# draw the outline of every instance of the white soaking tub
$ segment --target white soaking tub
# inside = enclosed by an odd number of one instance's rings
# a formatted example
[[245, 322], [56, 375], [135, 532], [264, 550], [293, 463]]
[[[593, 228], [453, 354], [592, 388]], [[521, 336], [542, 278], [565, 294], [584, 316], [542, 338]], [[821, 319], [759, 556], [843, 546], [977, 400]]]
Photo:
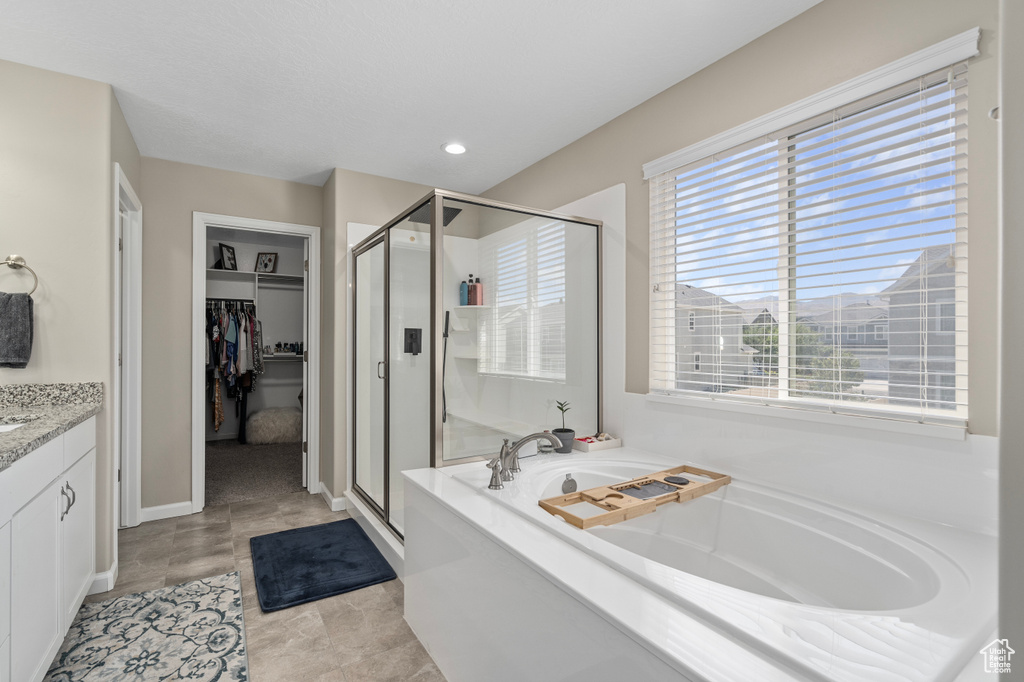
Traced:
[[[481, 462], [431, 472], [455, 479], [477, 495], [582, 552], [626, 578], [617, 591], [641, 590], [655, 595], [678, 612], [681, 623], [696, 620], [721, 637], [717, 656], [733, 656], [721, 641], [734, 643], [737, 651], [778, 665], [781, 679], [929, 681], [955, 679], [995, 630], [996, 606], [995, 573], [996, 542], [993, 537], [911, 519], [883, 515], [836, 506], [738, 479], [716, 492], [685, 503], [664, 505], [651, 514], [611, 526], [582, 531], [539, 508], [538, 499], [559, 495], [566, 473], [571, 473], [581, 489], [622, 481], [687, 462], [625, 449], [603, 452], [523, 458], [521, 474], [501, 491], [487, 490], [489, 472]], [[629, 636], [691, 679], [715, 679], [699, 662], [709, 656], [663, 634], [666, 616], [650, 641], [643, 641], [642, 615], [636, 615]], [[499, 515], [502, 536], [496, 521], [474, 523], [508, 549], [515, 523]], [[545, 572], [543, 551], [532, 557], [529, 543], [518, 545], [519, 559]], [[600, 597], [591, 589], [585, 599], [594, 611], [603, 612]]]

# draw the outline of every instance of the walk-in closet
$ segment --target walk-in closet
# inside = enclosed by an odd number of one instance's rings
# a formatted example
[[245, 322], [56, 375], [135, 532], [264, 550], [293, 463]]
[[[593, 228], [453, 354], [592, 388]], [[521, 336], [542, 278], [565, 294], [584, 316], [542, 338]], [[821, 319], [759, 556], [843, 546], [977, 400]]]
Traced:
[[206, 227], [205, 366], [205, 505], [217, 505], [300, 491], [305, 488], [304, 448], [307, 401], [304, 396], [308, 290], [308, 237], [215, 226]]

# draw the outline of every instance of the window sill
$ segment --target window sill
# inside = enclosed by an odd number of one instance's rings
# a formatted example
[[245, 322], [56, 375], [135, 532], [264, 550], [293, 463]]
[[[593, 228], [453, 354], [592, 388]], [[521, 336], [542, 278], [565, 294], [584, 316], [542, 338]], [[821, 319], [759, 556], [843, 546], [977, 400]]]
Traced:
[[888, 418], [846, 414], [774, 404], [740, 402], [732, 400], [649, 393], [645, 395], [647, 401], [693, 408], [714, 410], [765, 417], [773, 417], [838, 426], [859, 428], [874, 431], [908, 434], [950, 440], [965, 440], [967, 431], [966, 420], [959, 424], [944, 425], [940, 424], [927, 424]]

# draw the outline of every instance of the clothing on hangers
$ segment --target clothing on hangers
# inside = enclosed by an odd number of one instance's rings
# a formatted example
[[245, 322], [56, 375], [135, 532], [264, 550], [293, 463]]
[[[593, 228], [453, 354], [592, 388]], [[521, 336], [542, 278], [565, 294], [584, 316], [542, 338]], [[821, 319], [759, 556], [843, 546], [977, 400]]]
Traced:
[[222, 383], [229, 399], [235, 400], [235, 411], [242, 423], [239, 432], [239, 442], [245, 443], [244, 421], [247, 410], [247, 394], [255, 390], [258, 376], [264, 372], [265, 366], [262, 349], [262, 336], [261, 325], [252, 302], [237, 300], [208, 299], [206, 334], [207, 386], [211, 394], [214, 428], [218, 431], [224, 420]]

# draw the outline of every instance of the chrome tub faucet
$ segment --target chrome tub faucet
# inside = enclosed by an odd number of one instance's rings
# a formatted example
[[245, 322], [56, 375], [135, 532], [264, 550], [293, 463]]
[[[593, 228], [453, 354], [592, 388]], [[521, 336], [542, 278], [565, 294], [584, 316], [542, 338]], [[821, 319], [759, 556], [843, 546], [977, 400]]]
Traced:
[[561, 441], [551, 433], [539, 432], [527, 436], [510, 445], [509, 438], [504, 440], [499, 456], [490, 461], [486, 466], [492, 470], [491, 480], [488, 488], [494, 490], [503, 489], [502, 482], [514, 480], [514, 474], [521, 472], [518, 459], [519, 450], [528, 442], [546, 439], [554, 446], [561, 447]]

